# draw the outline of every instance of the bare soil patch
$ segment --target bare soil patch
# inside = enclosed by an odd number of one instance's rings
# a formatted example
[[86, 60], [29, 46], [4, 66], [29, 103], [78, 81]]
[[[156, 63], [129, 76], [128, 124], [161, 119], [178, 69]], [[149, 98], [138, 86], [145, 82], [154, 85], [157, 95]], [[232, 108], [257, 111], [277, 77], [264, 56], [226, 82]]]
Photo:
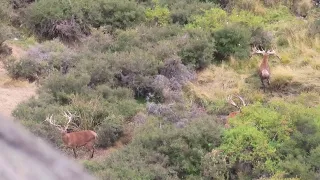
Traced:
[[[36, 95], [36, 89], [37, 89], [35, 84], [31, 84], [26, 81], [22, 80], [14, 80], [12, 79], [8, 76], [6, 71], [2, 62], [0, 60], [0, 115], [2, 115], [6, 117], [11, 118], [11, 114], [12, 112], [18, 104], [24, 101], [29, 99], [31, 97]], [[19, 59], [25, 54], [25, 50], [15, 45], [9, 45], [12, 49], [12, 56], [15, 58]]]

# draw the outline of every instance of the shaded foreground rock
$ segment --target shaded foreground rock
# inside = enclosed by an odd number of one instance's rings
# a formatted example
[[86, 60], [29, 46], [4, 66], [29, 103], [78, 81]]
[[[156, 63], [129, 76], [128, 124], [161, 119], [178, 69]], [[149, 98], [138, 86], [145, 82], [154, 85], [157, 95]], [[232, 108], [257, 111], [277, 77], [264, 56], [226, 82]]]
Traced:
[[0, 166], [0, 180], [60, 180], [64, 179], [71, 180], [93, 180], [94, 178], [87, 174], [81, 166], [56, 151], [46, 143], [25, 130], [22, 126], [10, 120], [5, 119], [0, 116]]

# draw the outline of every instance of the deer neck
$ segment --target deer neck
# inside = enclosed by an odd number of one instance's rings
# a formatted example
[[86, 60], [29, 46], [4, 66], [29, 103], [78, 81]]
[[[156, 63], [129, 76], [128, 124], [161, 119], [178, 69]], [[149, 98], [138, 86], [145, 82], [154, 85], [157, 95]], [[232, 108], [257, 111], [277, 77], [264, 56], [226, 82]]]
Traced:
[[263, 59], [261, 65], [265, 67], [268, 66], [268, 54], [264, 54], [266, 55], [263, 55]]

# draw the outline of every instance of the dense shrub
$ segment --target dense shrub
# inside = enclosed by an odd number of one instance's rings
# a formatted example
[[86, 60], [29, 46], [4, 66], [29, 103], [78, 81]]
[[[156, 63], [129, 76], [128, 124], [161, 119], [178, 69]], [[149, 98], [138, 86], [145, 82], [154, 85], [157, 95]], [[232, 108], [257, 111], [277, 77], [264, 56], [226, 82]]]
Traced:
[[282, 36], [280, 36], [277, 40], [277, 42], [276, 42], [278, 46], [283, 47], [288, 47], [289, 46], [289, 42], [286, 37]]
[[123, 134], [123, 128], [121, 122], [121, 117], [120, 119], [115, 117], [107, 117], [101, 124], [98, 128], [97, 132], [98, 136], [98, 140], [97, 144], [99, 147], [103, 147], [105, 148], [110, 146], [114, 144]]
[[157, 25], [168, 25], [166, 24], [170, 23], [170, 12], [168, 8], [159, 6], [157, 3], [153, 9], [150, 8], [146, 9], [145, 15], [146, 13], [146, 18], [147, 20], [152, 22]]
[[231, 14], [228, 18], [229, 19], [231, 23], [238, 23], [247, 26], [251, 28], [257, 28], [262, 27], [264, 26], [263, 22], [264, 18], [261, 16], [256, 15], [249, 11], [241, 10], [242, 11], [233, 10]]
[[50, 41], [52, 42], [47, 42], [40, 45], [36, 45], [30, 48], [27, 52], [26, 56], [22, 57], [22, 59], [14, 61], [10, 60], [6, 62], [6, 67], [10, 76], [13, 78], [24, 78], [30, 81], [34, 81], [47, 76], [51, 71], [58, 71], [64, 74], [68, 73], [69, 69], [75, 65], [76, 61], [76, 57], [77, 57], [75, 52], [67, 48], [57, 41]]
[[212, 3], [206, 2], [193, 2], [177, 1], [177, 2], [173, 4], [170, 8], [171, 10], [171, 14], [170, 14], [172, 22], [175, 23], [177, 23], [183, 25], [187, 24], [192, 21], [192, 16], [203, 14], [204, 9], [205, 10], [208, 10], [215, 7], [216, 5]]
[[273, 37], [271, 33], [272, 32], [265, 31], [261, 28], [257, 28], [252, 32], [251, 43], [251, 44], [256, 46], [257, 48], [270, 49], [272, 43]]
[[226, 24], [227, 20], [227, 12], [220, 8], [213, 8], [209, 10], [206, 10], [203, 15], [195, 15], [192, 22], [186, 25], [189, 28], [201, 28], [207, 30], [214, 31], [220, 29]]
[[66, 41], [77, 41], [83, 33], [86, 34], [89, 32], [88, 28], [86, 24], [82, 22], [81, 17], [81, 12], [77, 11], [72, 4], [69, 3], [69, 1], [54, 0], [52, 1], [42, 0], [44, 1], [37, 1], [27, 8], [26, 16], [27, 27], [36, 35], [40, 38], [49, 39], [57, 38], [58, 37]]
[[230, 161], [232, 166], [240, 174], [253, 177], [261, 176], [264, 172], [270, 175], [279, 172], [284, 172], [286, 177], [298, 177], [304, 179], [315, 179], [319, 177], [317, 165], [313, 164], [314, 161], [309, 158], [318, 158], [319, 134], [319, 120], [317, 107], [309, 108], [300, 104], [289, 104], [282, 101], [274, 101], [265, 107], [260, 104], [256, 104], [243, 109], [242, 115], [230, 120], [230, 125], [235, 128], [226, 131], [223, 142], [220, 148], [223, 149], [224, 153]]
[[61, 39], [67, 42], [77, 41], [84, 35], [88, 35], [90, 32], [89, 26], [97, 27], [104, 26], [112, 26], [112, 28], [126, 28], [138, 23], [144, 19], [143, 8], [136, 3], [132, 1], [120, 0], [122, 1], [108, 0], [101, 0], [92, 2], [82, 1], [76, 1], [70, 4], [71, 1], [52, 0], [54, 1], [42, 0], [44, 1], [38, 1], [34, 3], [28, 8], [26, 13], [27, 15], [26, 19], [28, 28], [35, 33], [38, 37], [46, 39], [51, 39], [59, 37]]
[[248, 176], [258, 176], [265, 173], [269, 174], [275, 171], [274, 160], [276, 154], [275, 153], [276, 149], [268, 143], [268, 139], [265, 134], [258, 130], [257, 128], [248, 126], [239, 126], [235, 128], [228, 131], [224, 134], [223, 142], [220, 148], [224, 151], [224, 153], [229, 155], [228, 159], [229, 159], [231, 166], [239, 166], [235, 171], [241, 172]]
[[13, 6], [14, 9], [24, 8], [28, 6], [30, 4], [34, 2], [36, 0], [12, 0], [11, 2]]
[[214, 34], [215, 43], [217, 52], [216, 51], [217, 59], [222, 60], [230, 56], [234, 56], [241, 59], [245, 58], [249, 56], [250, 46], [249, 47], [251, 34], [249, 30], [241, 26], [236, 25], [232, 25], [224, 28], [218, 31]]
[[120, 0], [99, 0], [95, 2], [97, 3], [91, 2], [89, 3], [91, 8], [85, 11], [82, 8], [81, 11], [84, 11], [84, 19], [86, 20], [95, 27], [106, 26], [110, 26], [113, 28], [117, 28], [124, 29], [128, 27], [131, 27], [138, 24], [145, 19], [144, 8], [135, 2], [134, 1]]
[[204, 33], [203, 34], [197, 33], [190, 33], [186, 43], [181, 49], [178, 53], [181, 58], [182, 61], [185, 65], [190, 66], [198, 70], [203, 69], [212, 63], [214, 59], [214, 55], [215, 49], [214, 41], [212, 37]]
[[169, 124], [165, 125], [165, 123], [160, 129], [156, 120], [149, 122], [146, 126], [141, 128], [131, 144], [122, 151], [112, 155], [112, 156], [103, 163], [103, 170], [98, 170], [97, 174], [103, 174], [104, 179], [112, 178], [119, 179], [117, 178], [126, 179], [132, 177], [137, 177], [151, 179], [159, 178], [180, 179], [195, 176], [199, 176], [201, 172], [201, 159], [214, 147], [220, 144], [220, 139], [221, 131], [214, 121], [210, 119], [205, 119], [194, 121], [182, 129], [178, 129]]

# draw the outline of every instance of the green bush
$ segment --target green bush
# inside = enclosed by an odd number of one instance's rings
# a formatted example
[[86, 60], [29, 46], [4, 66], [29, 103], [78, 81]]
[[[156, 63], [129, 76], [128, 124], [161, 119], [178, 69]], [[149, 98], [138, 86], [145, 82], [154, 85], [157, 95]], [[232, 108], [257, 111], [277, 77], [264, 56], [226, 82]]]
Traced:
[[261, 28], [257, 28], [252, 32], [251, 43], [251, 44], [256, 46], [257, 47], [262, 47], [264, 49], [270, 49], [272, 43], [273, 37], [271, 33], [272, 32], [265, 31]]
[[270, 174], [276, 170], [275, 164], [274, 160], [276, 156], [276, 148], [271, 146], [268, 141], [267, 136], [256, 128], [249, 126], [242, 125], [237, 127], [226, 132], [224, 135], [222, 144], [220, 148], [224, 153], [228, 155], [228, 159], [229, 159], [232, 166], [236, 166], [239, 164], [241, 164], [237, 170], [246, 174], [247, 175], [259, 176], [259, 174], [266, 173]]
[[27, 7], [26, 16], [26, 25], [35, 35], [41, 39], [48, 39], [59, 38], [66, 42], [80, 41], [79, 40], [83, 34], [88, 34], [89, 30], [87, 24], [83, 22], [82, 15], [77, 6], [79, 3], [74, 4], [70, 4], [71, 1], [54, 0], [42, 0], [34, 3]]
[[214, 36], [216, 48], [216, 55], [219, 60], [222, 60], [230, 56], [234, 56], [238, 58], [243, 59], [249, 57], [250, 49], [250, 45], [249, 47], [250, 42], [251, 32], [247, 29], [241, 26], [237, 25], [232, 25], [224, 28], [216, 32], [215, 32]]
[[202, 176], [206, 178], [207, 179], [215, 179], [222, 180], [227, 179], [229, 178], [228, 173], [229, 175], [229, 166], [227, 162], [226, 157], [220, 153], [216, 150], [211, 150], [213, 151], [205, 155], [202, 161]]
[[196, 15], [202, 15], [204, 10], [208, 10], [215, 7], [216, 5], [212, 3], [208, 2], [199, 2], [195, 1], [190, 2], [184, 1], [177, 1], [176, 3], [172, 4], [171, 8], [170, 6], [171, 12], [170, 14], [171, 16], [172, 23], [177, 23], [183, 25], [185, 25], [192, 21], [192, 17]]
[[201, 28], [206, 30], [213, 31], [221, 29], [226, 24], [227, 20], [227, 12], [220, 8], [213, 8], [209, 10], [205, 10], [203, 15], [195, 15], [193, 18], [192, 22], [186, 25], [187, 28]]
[[213, 38], [207, 34], [203, 33], [200, 31], [195, 33], [193, 32], [189, 33], [189, 38], [178, 53], [182, 60], [183, 64], [190, 66], [196, 69], [203, 69], [205, 68], [212, 63], [214, 59], [215, 47]]
[[149, 120], [147, 125], [141, 128], [131, 144], [121, 151], [112, 155], [104, 164], [104, 169], [94, 173], [100, 174], [104, 174], [103, 178], [127, 179], [131, 177], [138, 177], [144, 179], [166, 178], [173, 179], [189, 178], [200, 175], [201, 169], [201, 161], [205, 154], [212, 150], [212, 148], [220, 144], [220, 140], [221, 130], [214, 121], [209, 118], [207, 119], [199, 119], [192, 122], [184, 128], [178, 129], [171, 125], [170, 124], [164, 125], [160, 129], [157, 120]]
[[127, 29], [125, 28], [131, 27], [138, 24], [143, 21], [144, 21], [145, 17], [144, 12], [144, 8], [135, 2], [134, 1], [120, 0], [97, 0], [95, 5], [93, 2], [89, 3], [91, 7], [88, 12], [84, 13], [85, 20], [86, 20], [95, 27], [105, 26], [108, 25], [114, 28]]
[[28, 81], [33, 81], [38, 80], [47, 76], [52, 71], [59, 71], [63, 74], [68, 73], [69, 69], [75, 65], [77, 61], [77, 57], [76, 53], [62, 44], [57, 41], [46, 42], [32, 47], [28, 50], [26, 55], [19, 60], [14, 61], [10, 60], [6, 61], [6, 67], [8, 72], [11, 77], [16, 79], [19, 78], [24, 78], [30, 80]]
[[281, 47], [288, 47], [289, 46], [289, 42], [286, 37], [282, 36], [280, 36], [277, 40], [277, 45]]
[[170, 23], [170, 12], [168, 8], [166, 7], [162, 7], [157, 4], [159, 3], [156, 3], [155, 7], [153, 9], [149, 8], [147, 8], [145, 13], [146, 17], [147, 20], [152, 22], [156, 24], [161, 26], [164, 25], [168, 25], [166, 24]]
[[277, 172], [283, 172], [286, 177], [298, 177], [302, 179], [316, 179], [318, 176], [317, 171], [318, 165], [315, 165], [312, 158], [318, 159], [319, 133], [320, 123], [318, 107], [310, 108], [300, 104], [287, 103], [278, 99], [266, 105], [256, 104], [243, 108], [241, 115], [235, 117], [229, 120], [231, 127], [234, 127], [225, 132], [222, 143], [220, 147], [231, 163], [231, 167], [235, 168], [238, 174], [243, 174], [248, 177], [255, 177], [264, 172], [271, 175]]
[[111, 146], [123, 135], [123, 129], [121, 121], [122, 121], [120, 117], [120, 119], [116, 117], [112, 116], [110, 116], [103, 120], [103, 122], [99, 126], [97, 132], [98, 136], [98, 140], [97, 145], [104, 148]]
[[84, 1], [85, 0], [70, 2], [72, 1], [52, 0], [41, 0], [43, 1], [38, 1], [29, 6], [26, 11], [27, 17], [26, 16], [27, 27], [40, 38], [45, 39], [52, 39], [58, 37], [66, 42], [78, 41], [83, 35], [88, 35], [90, 32], [89, 26], [97, 27], [106, 26], [112, 26], [112, 28], [119, 28], [124, 29], [134, 25], [144, 20], [144, 9], [133, 1], [119, 0], [100, 0], [92, 2]]
[[263, 22], [264, 18], [261, 16], [256, 15], [249, 11], [241, 10], [242, 11], [233, 10], [231, 14], [228, 18], [229, 19], [231, 23], [238, 23], [247, 26], [251, 28], [257, 28], [262, 27], [264, 26]]

